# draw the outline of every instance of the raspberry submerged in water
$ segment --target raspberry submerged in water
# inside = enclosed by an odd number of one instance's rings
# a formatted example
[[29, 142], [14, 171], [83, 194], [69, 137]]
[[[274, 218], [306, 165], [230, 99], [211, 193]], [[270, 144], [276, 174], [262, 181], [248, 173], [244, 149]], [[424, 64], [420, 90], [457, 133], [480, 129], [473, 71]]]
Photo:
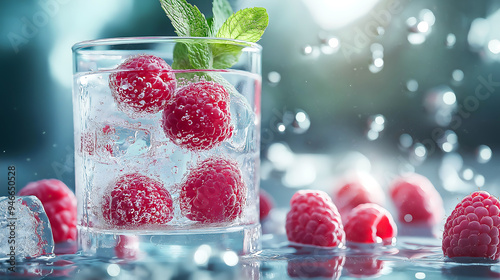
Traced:
[[166, 106], [163, 112], [162, 126], [166, 135], [177, 145], [194, 151], [207, 150], [212, 148], [218, 145], [225, 140], [231, 137], [233, 129], [230, 123], [231, 120], [229, 108], [229, 95], [223, 86], [214, 82], [201, 81], [203, 82], [192, 83], [181, 88], [177, 91], [172, 99]]
[[326, 193], [322, 191], [302, 190], [294, 194], [290, 202], [291, 208], [286, 217], [286, 232], [289, 241], [309, 245], [328, 247], [341, 246], [345, 241], [345, 234], [340, 215], [336, 207]]
[[385, 208], [373, 203], [365, 203], [357, 206], [350, 212], [346, 219], [345, 228], [346, 237], [347, 241], [362, 243], [379, 243], [390, 240], [397, 235], [397, 227], [390, 213]]
[[20, 196], [25, 196], [34, 195], [41, 201], [51, 225], [53, 237], [55, 243], [71, 240], [76, 240], [77, 236], [76, 222], [77, 220], [77, 200], [74, 194], [62, 181], [55, 179], [45, 179], [29, 183], [17, 193]]
[[389, 191], [393, 202], [398, 212], [398, 218], [400, 222], [408, 224], [419, 224], [434, 225], [440, 222], [444, 215], [443, 201], [440, 195], [431, 182], [425, 177], [419, 174], [413, 173], [407, 173], [397, 178], [393, 181]]
[[162, 59], [156, 56], [143, 54], [135, 56], [129, 58], [117, 67], [117, 71], [111, 74], [109, 80], [109, 84], [113, 97], [117, 103], [119, 109], [131, 116], [136, 115], [153, 114], [159, 112], [171, 98], [176, 87], [176, 79], [171, 67]]
[[500, 256], [500, 203], [497, 198], [484, 191], [476, 191], [463, 199], [455, 208], [447, 219], [444, 228], [442, 245], [442, 249], [445, 256], [452, 258], [457, 257], [477, 257], [498, 260]]
[[123, 176], [116, 181], [109, 194], [106, 194], [103, 198], [102, 210], [105, 221], [112, 225], [120, 226], [163, 225], [173, 219], [173, 204], [172, 199], [169, 193], [163, 186], [163, 184], [149, 177], [136, 173], [131, 173]]
[[246, 197], [247, 189], [243, 181], [241, 173], [237, 163], [231, 160], [220, 157], [211, 157], [201, 162], [193, 169], [188, 174], [181, 186], [180, 201], [181, 213], [191, 220], [208, 223], [233, 221], [241, 215], [246, 201]]

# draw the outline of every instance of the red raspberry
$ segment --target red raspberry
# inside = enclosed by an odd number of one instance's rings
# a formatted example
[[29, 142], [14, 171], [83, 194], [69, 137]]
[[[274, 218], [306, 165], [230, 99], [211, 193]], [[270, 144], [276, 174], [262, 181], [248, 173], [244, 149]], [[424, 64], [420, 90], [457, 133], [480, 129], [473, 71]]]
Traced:
[[500, 203], [497, 198], [484, 191], [476, 191], [463, 199], [455, 208], [447, 219], [444, 228], [442, 245], [442, 249], [445, 256], [452, 258], [457, 257], [476, 257], [487, 258], [493, 260], [498, 260], [500, 256]]
[[332, 279], [339, 279], [343, 266], [345, 260], [344, 256], [330, 256], [326, 257], [321, 257], [309, 258], [293, 259], [288, 261], [287, 271], [288, 275], [292, 278], [316, 278], [318, 277]]
[[213, 157], [205, 160], [200, 163], [188, 173], [181, 186], [180, 201], [181, 213], [191, 220], [202, 222], [225, 222], [232, 221], [241, 215], [243, 207], [246, 201], [246, 194], [247, 190], [242, 178], [240, 170], [237, 163], [221, 157]]
[[53, 237], [55, 243], [71, 240], [76, 240], [77, 236], [76, 221], [77, 223], [77, 201], [73, 192], [62, 182], [56, 179], [45, 179], [29, 183], [17, 193], [20, 196], [25, 196], [34, 195], [41, 201], [51, 225]]
[[336, 207], [332, 202], [329, 196], [324, 191], [302, 190], [294, 194], [290, 202], [291, 208], [286, 217], [286, 232], [289, 241], [309, 245], [328, 247], [341, 246], [345, 241], [345, 235], [340, 215]]
[[346, 219], [345, 228], [346, 237], [347, 241], [362, 243], [380, 243], [385, 240], [386, 241], [390, 240], [397, 235], [397, 228], [392, 216], [385, 208], [373, 203], [365, 203], [357, 206], [350, 212]]
[[271, 195], [262, 189], [261, 188], [259, 194], [259, 198], [260, 204], [259, 202], [260, 208], [260, 220], [262, 220], [266, 218], [273, 207], [274, 205], [274, 201]]
[[208, 150], [218, 145], [223, 141], [231, 137], [233, 129], [230, 123], [229, 99], [229, 95], [222, 85], [212, 82], [201, 81], [203, 82], [192, 83], [178, 90], [173, 98], [166, 106], [163, 112], [163, 118], [162, 123], [165, 134], [179, 146], [193, 150]]
[[444, 215], [443, 201], [440, 195], [431, 182], [424, 176], [414, 173], [408, 173], [397, 178], [393, 181], [389, 191], [393, 202], [399, 213], [398, 217], [400, 222], [404, 223], [433, 225], [439, 223]]
[[131, 115], [133, 114], [156, 113], [160, 111], [171, 97], [176, 87], [175, 75], [172, 71], [172, 68], [162, 59], [156, 56], [144, 54], [130, 57], [117, 67], [117, 71], [111, 74], [109, 80], [110, 89], [119, 109]]
[[373, 176], [368, 173], [353, 173], [346, 176], [339, 185], [340, 187], [334, 190], [332, 198], [340, 213], [344, 217], [355, 207], [364, 203], [375, 203], [380, 205], [384, 205], [385, 199], [384, 192], [379, 184]]
[[152, 224], [157, 225], [164, 225], [173, 219], [173, 204], [172, 199], [168, 191], [164, 188], [162, 183], [151, 178], [137, 173], [131, 173], [123, 176], [115, 182], [109, 195], [105, 195], [103, 198], [102, 210], [104, 219], [110, 224], [118, 226], [136, 226]]

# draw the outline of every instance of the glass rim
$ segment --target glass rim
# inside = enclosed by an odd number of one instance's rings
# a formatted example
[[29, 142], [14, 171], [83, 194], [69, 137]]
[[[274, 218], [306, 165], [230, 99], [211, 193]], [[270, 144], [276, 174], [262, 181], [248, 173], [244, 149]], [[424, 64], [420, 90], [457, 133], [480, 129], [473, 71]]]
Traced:
[[144, 37], [121, 37], [107, 38], [91, 40], [87, 40], [76, 43], [71, 48], [73, 52], [87, 48], [96, 46], [115, 45], [137, 44], [144, 43], [155, 43], [183, 41], [188, 40], [193, 40], [222, 41], [232, 42], [233, 44], [245, 46], [255, 48], [262, 51], [262, 46], [256, 43], [241, 40], [225, 38], [213, 37], [190, 37], [168, 36], [146, 36]]

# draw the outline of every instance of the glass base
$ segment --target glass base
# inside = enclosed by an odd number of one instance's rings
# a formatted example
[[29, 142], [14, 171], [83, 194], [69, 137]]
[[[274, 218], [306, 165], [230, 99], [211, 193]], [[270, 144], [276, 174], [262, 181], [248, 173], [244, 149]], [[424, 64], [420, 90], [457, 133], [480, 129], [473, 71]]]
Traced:
[[228, 228], [184, 230], [149, 232], [133, 231], [113, 231], [96, 229], [85, 227], [78, 227], [78, 240], [79, 252], [83, 255], [110, 258], [116, 257], [121, 258], [127, 258], [131, 256], [137, 257], [142, 255], [153, 256], [160, 255], [167, 258], [176, 258], [191, 255], [202, 245], [208, 245], [215, 250], [224, 251], [231, 250], [241, 255], [253, 254], [261, 250], [261, 245], [260, 241], [261, 233], [261, 226], [258, 222], [257, 224], [239, 226]]

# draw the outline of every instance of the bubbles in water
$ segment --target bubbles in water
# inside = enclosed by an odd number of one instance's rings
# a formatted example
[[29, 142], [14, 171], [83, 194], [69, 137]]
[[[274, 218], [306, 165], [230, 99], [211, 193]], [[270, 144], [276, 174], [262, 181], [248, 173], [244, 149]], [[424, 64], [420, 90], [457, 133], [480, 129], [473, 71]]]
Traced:
[[279, 83], [281, 81], [281, 77], [280, 73], [279, 73], [275, 71], [271, 71], [270, 73], [269, 71], [267, 78], [269, 82], [271, 85], [275, 85]]
[[456, 37], [453, 33], [449, 33], [446, 38], [446, 39], [445, 43], [448, 48], [452, 48], [455, 44], [456, 42]]
[[229, 145], [229, 149], [230, 148], [237, 151], [241, 151], [245, 148], [247, 144], [248, 134], [251, 127], [254, 123], [255, 119], [255, 115], [250, 105], [244, 96], [238, 93], [230, 95], [231, 101], [230, 109], [231, 115], [231, 123], [234, 127], [233, 134], [229, 140], [225, 145]]
[[484, 163], [482, 164], [489, 162], [492, 156], [492, 151], [490, 147], [485, 145], [480, 145], [476, 150], [476, 160], [480, 163]]

